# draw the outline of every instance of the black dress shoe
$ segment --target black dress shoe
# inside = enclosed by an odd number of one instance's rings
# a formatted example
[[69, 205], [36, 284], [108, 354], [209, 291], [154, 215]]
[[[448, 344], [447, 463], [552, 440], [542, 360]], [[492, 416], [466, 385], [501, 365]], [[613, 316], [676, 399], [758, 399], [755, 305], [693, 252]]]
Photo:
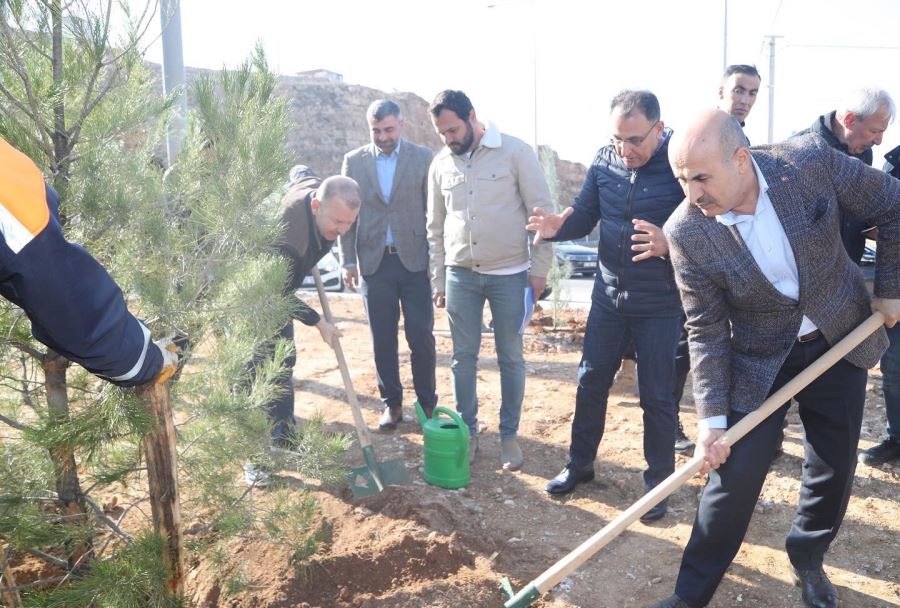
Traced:
[[580, 469], [573, 466], [568, 465], [554, 478], [546, 484], [545, 491], [550, 494], [557, 495], [566, 494], [572, 492], [577, 484], [592, 481], [595, 477], [595, 473], [593, 467], [593, 463]]
[[650, 607], [651, 608], [692, 608], [687, 603], [680, 599], [677, 595], [673, 594], [673, 595]]
[[649, 523], [660, 520], [665, 516], [667, 509], [668, 499], [664, 499], [664, 500], [652, 508], [639, 518], [642, 523]]
[[402, 421], [402, 407], [400, 406], [394, 407], [386, 406], [379, 421], [379, 430], [392, 430], [396, 429], [398, 424]]
[[813, 608], [835, 608], [839, 606], [837, 591], [821, 567], [809, 570], [798, 569], [792, 566], [791, 573], [794, 585], [802, 588], [802, 598], [806, 606]]

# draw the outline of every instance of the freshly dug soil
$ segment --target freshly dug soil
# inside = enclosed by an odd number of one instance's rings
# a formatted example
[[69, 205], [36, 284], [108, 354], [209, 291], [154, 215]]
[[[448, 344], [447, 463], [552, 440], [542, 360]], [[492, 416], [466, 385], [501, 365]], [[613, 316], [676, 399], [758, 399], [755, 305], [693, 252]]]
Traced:
[[[239, 608], [334, 607], [499, 607], [505, 601], [498, 582], [507, 575], [517, 590], [554, 564], [641, 496], [643, 467], [641, 409], [633, 391], [633, 375], [623, 372], [610, 397], [606, 428], [596, 466], [597, 478], [563, 499], [550, 498], [542, 488], [564, 465], [568, 446], [585, 312], [567, 311], [561, 329], [554, 329], [543, 312], [526, 332], [527, 384], [519, 439], [527, 461], [521, 472], [506, 472], [500, 467], [498, 424], [500, 385], [492, 334], [484, 332], [478, 373], [481, 431], [479, 456], [472, 468], [472, 483], [463, 490], [446, 490], [426, 485], [422, 479], [422, 434], [408, 407], [407, 420], [394, 433], [372, 433], [379, 460], [404, 459], [414, 482], [356, 502], [346, 487], [319, 488], [315, 491], [332, 538], [298, 570], [290, 566], [287, 551], [252, 541], [235, 544], [232, 567], [241, 568], [250, 588], [226, 598], [215, 575], [203, 565], [191, 573], [189, 583], [197, 605]], [[671, 497], [668, 516], [650, 526], [636, 523], [535, 605], [546, 607], [637, 607], [650, 605], [672, 593], [681, 554], [690, 532], [702, 479], [694, 478]], [[900, 467], [870, 468], [861, 465], [844, 525], [826, 560], [826, 569], [839, 590], [843, 607], [867, 608], [900, 605]], [[744, 544], [711, 605], [771, 608], [802, 606], [799, 592], [790, 582], [783, 542], [795, 512], [802, 460], [801, 425], [795, 409], [789, 413], [785, 452], [772, 467]], [[314, 331], [298, 326], [297, 414], [302, 420], [321, 410], [333, 430], [353, 431], [336, 360]], [[376, 430], [380, 410], [370, 338], [361, 301], [355, 296], [337, 296], [332, 305], [345, 333], [343, 344], [369, 427]], [[861, 448], [873, 445], [883, 432], [885, 417], [878, 369], [871, 373]], [[436, 330], [438, 354], [438, 390], [442, 405], [453, 407], [449, 365], [451, 344], [444, 311], [437, 311]], [[695, 414], [688, 389], [681, 417], [689, 436], [695, 432]], [[408, 353], [400, 355], [408, 405], [414, 402]], [[348, 468], [364, 464], [356, 445], [348, 454]]]

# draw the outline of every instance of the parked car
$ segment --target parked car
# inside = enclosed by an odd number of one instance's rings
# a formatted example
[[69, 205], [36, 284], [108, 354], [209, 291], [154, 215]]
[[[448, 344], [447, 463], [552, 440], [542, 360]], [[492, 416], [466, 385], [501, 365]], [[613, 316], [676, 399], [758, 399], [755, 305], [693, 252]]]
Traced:
[[[318, 262], [317, 266], [326, 291], [341, 292], [345, 289], [341, 277], [341, 266], [339, 262], [339, 255], [337, 249], [335, 247]], [[304, 280], [302, 284], [302, 288], [306, 288], [315, 289], [315, 284], [313, 276], [309, 275]]]
[[875, 257], [876, 253], [875, 248], [866, 246], [862, 257], [860, 263], [864, 276], [867, 281], [874, 281], [875, 267]]
[[597, 270], [598, 254], [597, 249], [576, 243], [572, 241], [563, 241], [554, 244], [555, 255], [560, 262], [567, 261], [571, 264], [573, 274], [579, 274], [583, 276], [593, 276]]

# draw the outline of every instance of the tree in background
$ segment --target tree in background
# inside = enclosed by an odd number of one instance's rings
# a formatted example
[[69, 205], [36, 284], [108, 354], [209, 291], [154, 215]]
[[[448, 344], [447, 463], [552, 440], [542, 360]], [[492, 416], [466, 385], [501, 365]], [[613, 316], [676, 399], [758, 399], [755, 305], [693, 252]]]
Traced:
[[[269, 459], [267, 421], [259, 406], [271, 397], [286, 349], [281, 343], [253, 376], [246, 365], [283, 324], [293, 303], [282, 295], [288, 268], [270, 247], [277, 229], [277, 204], [289, 163], [285, 150], [287, 116], [284, 102], [274, 96], [275, 80], [259, 50], [240, 69], [196, 81], [191, 92], [197, 107], [190, 115], [183, 150], [168, 169], [159, 161], [160, 139], [172, 100], [160, 96], [155, 76], [142, 60], [142, 45], [155, 5], [134, 16], [123, 6], [97, 2], [66, 3], [53, 1], [5, 2], [0, 11], [0, 135], [32, 157], [61, 195], [66, 238], [84, 245], [105, 266], [122, 287], [131, 308], [157, 335], [180, 335], [189, 345], [185, 367], [171, 389], [178, 431], [182, 509], [191, 519], [189, 548], [221, 551], [222, 540], [237, 535], [268, 537], [294, 546], [298, 561], [315, 549], [315, 504], [305, 492], [276, 491], [264, 501], [251, 501], [252, 491], [234, 482], [247, 455]], [[168, 592], [160, 539], [140, 516], [148, 496], [142, 439], [156, 424], [131, 391], [102, 383], [32, 339], [26, 316], [4, 300], [0, 306], [0, 515], [0, 539], [19, 555], [27, 553], [52, 565], [67, 584], [49, 590], [25, 592], [24, 603], [36, 606], [174, 606], [181, 600]], [[324, 434], [320, 420], [312, 420], [298, 432], [296, 467], [317, 478], [333, 478], [348, 438]], [[114, 6], [126, 26], [121, 37], [111, 35]]]
[[[547, 277], [547, 284], [551, 291], [550, 297], [552, 309], [553, 325], [555, 329], [559, 326], [564, 302], [562, 291], [563, 282], [572, 276], [572, 264], [567, 260], [560, 261], [559, 257], [554, 254], [551, 268]], [[539, 158], [550, 192], [553, 203], [553, 213], [559, 214], [565, 209], [560, 202], [560, 185], [556, 167], [556, 155], [549, 146], [539, 146]]]

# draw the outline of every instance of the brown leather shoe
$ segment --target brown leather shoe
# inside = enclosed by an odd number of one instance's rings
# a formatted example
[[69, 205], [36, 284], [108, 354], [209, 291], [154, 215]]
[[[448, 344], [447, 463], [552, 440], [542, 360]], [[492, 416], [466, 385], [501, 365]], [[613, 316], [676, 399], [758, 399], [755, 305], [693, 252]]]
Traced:
[[392, 407], [386, 405], [379, 421], [379, 430], [395, 430], [397, 426], [402, 420], [402, 406]]

